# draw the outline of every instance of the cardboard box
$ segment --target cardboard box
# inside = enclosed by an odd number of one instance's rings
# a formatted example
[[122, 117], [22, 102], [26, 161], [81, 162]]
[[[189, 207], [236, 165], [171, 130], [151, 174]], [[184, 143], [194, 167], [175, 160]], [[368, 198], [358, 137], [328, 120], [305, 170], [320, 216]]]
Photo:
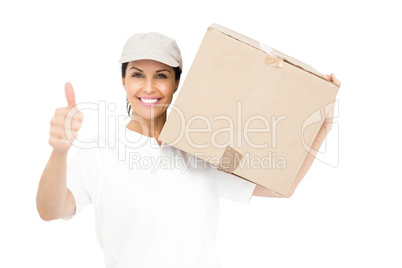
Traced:
[[196, 156], [215, 165], [223, 172], [227, 172], [253, 182], [282, 194], [287, 193], [307, 154], [325, 118], [326, 107], [334, 102], [339, 87], [333, 83], [323, 79], [319, 73], [311, 67], [254, 40], [214, 23], [207, 31], [196, 56], [159, 138], [164, 142]]

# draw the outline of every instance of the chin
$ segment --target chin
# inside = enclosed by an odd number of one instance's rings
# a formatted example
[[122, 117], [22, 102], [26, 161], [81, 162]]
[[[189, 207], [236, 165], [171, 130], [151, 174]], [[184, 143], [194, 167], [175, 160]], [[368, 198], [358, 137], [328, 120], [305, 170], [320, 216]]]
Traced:
[[161, 116], [161, 114], [156, 114], [153, 116], [149, 113], [138, 113], [134, 111], [133, 112], [133, 119], [137, 119], [137, 120], [141, 118], [141, 119], [149, 121], [150, 120], [155, 120]]

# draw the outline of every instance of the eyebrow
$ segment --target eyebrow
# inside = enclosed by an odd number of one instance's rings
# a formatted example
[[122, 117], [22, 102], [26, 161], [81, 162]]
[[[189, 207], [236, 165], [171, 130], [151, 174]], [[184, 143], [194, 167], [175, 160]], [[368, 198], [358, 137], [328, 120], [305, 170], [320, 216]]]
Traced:
[[[156, 73], [157, 73], [161, 72], [166, 71], [170, 73], [171, 73], [170, 70], [166, 69], [160, 69], [162, 70], [157, 70]], [[140, 72], [144, 72], [144, 71], [140, 69], [135, 67], [131, 67], [130, 70], [133, 69], [135, 69], [139, 71]]]
[[141, 72], [142, 72], [144, 71], [135, 67], [131, 67], [130, 70], [133, 69], [135, 69]]
[[161, 72], [166, 71], [170, 73], [170, 70], [166, 69], [160, 69], [162, 70], [157, 70], [156, 73], [157, 73]]

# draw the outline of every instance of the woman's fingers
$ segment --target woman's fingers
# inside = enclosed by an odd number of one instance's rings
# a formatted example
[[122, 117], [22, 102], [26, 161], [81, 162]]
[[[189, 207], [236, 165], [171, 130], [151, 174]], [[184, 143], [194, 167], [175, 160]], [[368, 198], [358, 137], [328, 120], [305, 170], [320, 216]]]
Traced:
[[326, 74], [321, 76], [323, 77], [323, 78], [327, 80], [331, 81], [331, 76]]
[[341, 86], [341, 82], [337, 79], [333, 73], [331, 73], [331, 79], [336, 85]]
[[337, 79], [333, 73], [329, 74], [331, 75], [326, 74], [321, 76], [325, 79], [330, 81], [339, 86], [341, 86], [341, 82]]

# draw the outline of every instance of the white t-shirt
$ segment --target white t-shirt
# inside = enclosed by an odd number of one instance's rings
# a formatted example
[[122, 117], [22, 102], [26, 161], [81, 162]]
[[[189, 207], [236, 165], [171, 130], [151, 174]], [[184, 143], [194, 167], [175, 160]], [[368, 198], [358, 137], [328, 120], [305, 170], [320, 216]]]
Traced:
[[67, 185], [75, 198], [77, 214], [88, 204], [94, 205], [97, 237], [103, 251], [107, 268], [158, 268], [162, 267], [189, 268], [220, 268], [215, 243], [218, 228], [219, 210], [219, 198], [223, 197], [245, 204], [249, 203], [256, 184], [218, 170], [214, 167], [198, 158], [166, 144], [158, 145], [154, 139], [124, 128], [119, 128], [118, 139], [113, 138], [108, 140], [103, 148], [79, 149], [67, 167]]

